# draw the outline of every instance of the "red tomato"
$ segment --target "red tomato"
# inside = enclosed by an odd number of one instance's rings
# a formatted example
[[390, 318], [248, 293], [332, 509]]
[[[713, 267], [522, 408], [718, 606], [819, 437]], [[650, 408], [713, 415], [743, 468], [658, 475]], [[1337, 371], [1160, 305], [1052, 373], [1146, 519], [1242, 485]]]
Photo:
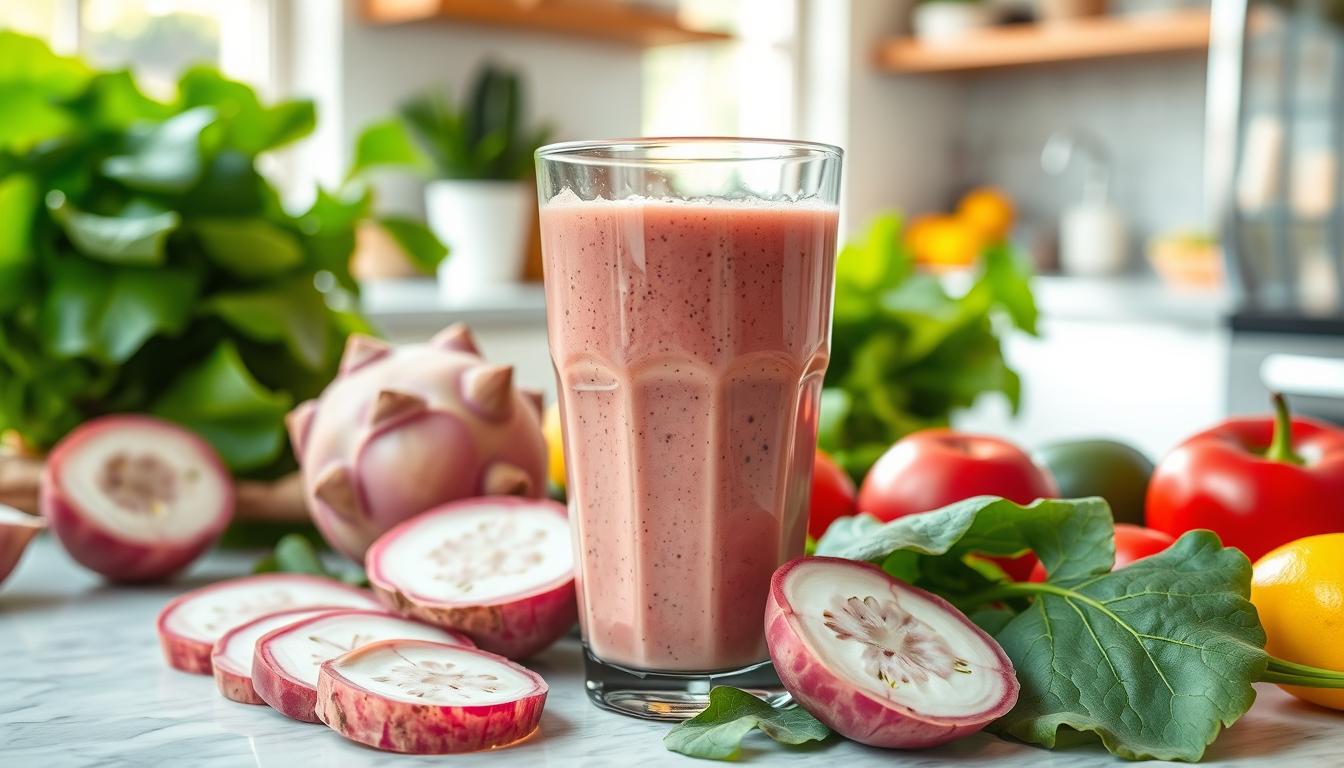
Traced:
[[[946, 429], [930, 429], [914, 433], [897, 442], [874, 465], [864, 480], [858, 496], [858, 509], [884, 521], [932, 510], [976, 495], [996, 495], [1020, 504], [1058, 496], [1056, 485], [1046, 470], [1036, 465], [1026, 453], [1011, 443], [996, 437], [961, 433]], [[1026, 579], [1037, 559], [1029, 553], [1016, 558], [994, 558], [995, 562], [1017, 580]]]
[[849, 476], [825, 453], [819, 449], [815, 453], [812, 481], [808, 527], [808, 535], [818, 540], [828, 527], [836, 518], [855, 514], [855, 486]]
[[[1116, 523], [1115, 528], [1115, 559], [1113, 570], [1121, 568], [1135, 561], [1163, 551], [1175, 541], [1174, 537], [1164, 532], [1124, 523]], [[1037, 561], [1031, 572], [1029, 582], [1044, 582], [1048, 576], [1043, 566]]]

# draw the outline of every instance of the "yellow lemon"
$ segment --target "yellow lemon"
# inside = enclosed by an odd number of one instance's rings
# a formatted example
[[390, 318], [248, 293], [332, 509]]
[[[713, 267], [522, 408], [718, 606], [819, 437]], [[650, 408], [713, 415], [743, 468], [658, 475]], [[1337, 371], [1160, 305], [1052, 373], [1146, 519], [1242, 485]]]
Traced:
[[560, 414], [558, 403], [552, 403], [545, 411], [542, 424], [543, 434], [548, 450], [548, 475], [550, 482], [563, 489], [566, 483], [566, 473]]
[[[1288, 661], [1344, 672], [1344, 625], [1344, 532], [1302, 538], [1284, 545], [1268, 553], [1255, 563], [1251, 594], [1267, 636], [1266, 650], [1273, 655]], [[1281, 686], [1289, 693], [1301, 699], [1335, 709], [1344, 709], [1344, 690]]]
[[920, 218], [913, 223], [907, 235], [907, 243], [911, 249], [917, 262], [935, 269], [944, 269], [966, 267], [974, 264], [983, 246], [982, 237], [978, 231], [956, 217], [948, 215], [932, 215]]
[[986, 241], [997, 242], [1005, 240], [1011, 231], [1014, 220], [1014, 207], [1010, 199], [998, 189], [983, 187], [972, 190], [963, 197], [958, 208], [957, 217], [979, 233]]

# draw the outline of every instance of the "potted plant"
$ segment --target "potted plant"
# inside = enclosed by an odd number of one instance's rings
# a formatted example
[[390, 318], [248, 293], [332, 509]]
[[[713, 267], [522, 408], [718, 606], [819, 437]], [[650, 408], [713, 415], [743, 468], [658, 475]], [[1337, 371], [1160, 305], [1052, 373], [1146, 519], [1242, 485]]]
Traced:
[[426, 214], [431, 230], [452, 248], [453, 257], [440, 265], [439, 280], [444, 295], [459, 296], [516, 282], [521, 275], [529, 217], [535, 198], [531, 183], [534, 151], [548, 139], [548, 127], [525, 128], [523, 124], [524, 100], [519, 74], [488, 63], [475, 78], [466, 102], [458, 109], [439, 93], [422, 95], [402, 106], [401, 115], [432, 161], [437, 177], [426, 186]]

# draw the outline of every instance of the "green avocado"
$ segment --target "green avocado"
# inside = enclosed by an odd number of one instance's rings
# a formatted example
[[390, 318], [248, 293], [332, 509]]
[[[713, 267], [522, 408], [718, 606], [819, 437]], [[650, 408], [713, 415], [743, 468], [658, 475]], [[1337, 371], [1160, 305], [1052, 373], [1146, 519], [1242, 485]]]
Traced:
[[1092, 439], [1058, 442], [1042, 447], [1033, 454], [1034, 459], [1049, 470], [1055, 480], [1062, 498], [1101, 496], [1109, 503], [1115, 521], [1143, 525], [1145, 496], [1154, 465], [1144, 454], [1129, 445], [1111, 440]]

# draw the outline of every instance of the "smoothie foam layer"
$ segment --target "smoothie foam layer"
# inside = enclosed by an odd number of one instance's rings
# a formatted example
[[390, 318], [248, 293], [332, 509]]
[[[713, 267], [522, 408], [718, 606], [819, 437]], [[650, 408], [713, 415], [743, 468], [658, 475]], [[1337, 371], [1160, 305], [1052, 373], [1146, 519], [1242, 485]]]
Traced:
[[764, 660], [763, 613], [770, 575], [779, 564], [802, 553], [819, 393], [826, 363], [837, 212], [832, 206], [810, 202], [645, 200], [585, 201], [562, 194], [542, 207], [549, 332], [564, 416], [571, 502], [575, 515], [581, 620], [590, 650], [604, 661], [638, 669], [701, 672], [736, 669]]

